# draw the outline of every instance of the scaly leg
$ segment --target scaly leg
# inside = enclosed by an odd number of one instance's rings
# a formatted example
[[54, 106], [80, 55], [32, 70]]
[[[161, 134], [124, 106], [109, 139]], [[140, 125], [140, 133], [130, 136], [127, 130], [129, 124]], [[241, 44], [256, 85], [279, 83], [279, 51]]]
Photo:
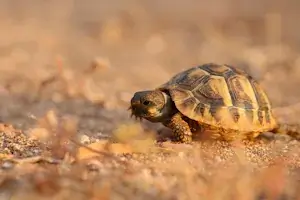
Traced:
[[273, 132], [275, 133], [275, 138], [279, 136], [280, 138], [280, 135], [287, 135], [296, 140], [300, 140], [300, 125], [296, 124], [280, 124], [279, 127], [272, 131]]
[[176, 114], [172, 116], [172, 118], [168, 121], [164, 123], [165, 126], [169, 128], [173, 131], [175, 141], [185, 143], [191, 143], [192, 141], [192, 133], [189, 126], [187, 122], [182, 119], [182, 117], [181, 113], [176, 113]]

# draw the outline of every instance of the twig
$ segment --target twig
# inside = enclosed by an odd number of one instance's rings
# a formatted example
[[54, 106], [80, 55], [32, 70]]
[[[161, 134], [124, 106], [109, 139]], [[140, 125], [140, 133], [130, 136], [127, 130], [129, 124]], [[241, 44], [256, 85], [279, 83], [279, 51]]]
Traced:
[[52, 164], [59, 164], [62, 162], [59, 160], [48, 157], [40, 156], [33, 156], [35, 157], [23, 158], [19, 158], [21, 159], [15, 158], [8, 158], [3, 160], [10, 161], [11, 161], [18, 164], [31, 163], [46, 162]]

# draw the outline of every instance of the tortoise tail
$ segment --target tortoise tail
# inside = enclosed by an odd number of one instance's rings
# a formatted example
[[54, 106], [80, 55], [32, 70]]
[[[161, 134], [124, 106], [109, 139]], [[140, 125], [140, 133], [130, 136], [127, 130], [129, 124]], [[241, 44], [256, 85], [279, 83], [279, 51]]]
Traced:
[[284, 134], [289, 136], [293, 138], [293, 139], [300, 140], [300, 125], [298, 124], [279, 124], [279, 125], [273, 132], [276, 134]]

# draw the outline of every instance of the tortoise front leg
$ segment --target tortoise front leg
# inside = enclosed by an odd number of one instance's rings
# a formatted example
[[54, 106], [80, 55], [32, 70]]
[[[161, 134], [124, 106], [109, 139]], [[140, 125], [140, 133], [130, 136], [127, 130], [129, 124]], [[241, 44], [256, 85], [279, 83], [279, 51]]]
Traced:
[[182, 117], [181, 113], [175, 113], [170, 120], [164, 123], [164, 125], [172, 130], [173, 132], [174, 137], [175, 141], [185, 143], [191, 143], [192, 141], [192, 133], [189, 126], [187, 122], [182, 119]]

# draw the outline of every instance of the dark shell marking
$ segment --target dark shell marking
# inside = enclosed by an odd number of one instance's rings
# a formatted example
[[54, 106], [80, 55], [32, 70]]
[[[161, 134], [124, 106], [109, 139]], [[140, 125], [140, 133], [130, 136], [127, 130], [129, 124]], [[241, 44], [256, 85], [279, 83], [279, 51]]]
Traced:
[[231, 130], [251, 132], [260, 132], [274, 129], [277, 125], [271, 110], [271, 106], [267, 96], [259, 84], [250, 76], [246, 72], [228, 65], [220, 65], [211, 63], [191, 68], [176, 75], [157, 89], [167, 90], [171, 96], [177, 108], [182, 114], [191, 119], [203, 124], [224, 130]]

